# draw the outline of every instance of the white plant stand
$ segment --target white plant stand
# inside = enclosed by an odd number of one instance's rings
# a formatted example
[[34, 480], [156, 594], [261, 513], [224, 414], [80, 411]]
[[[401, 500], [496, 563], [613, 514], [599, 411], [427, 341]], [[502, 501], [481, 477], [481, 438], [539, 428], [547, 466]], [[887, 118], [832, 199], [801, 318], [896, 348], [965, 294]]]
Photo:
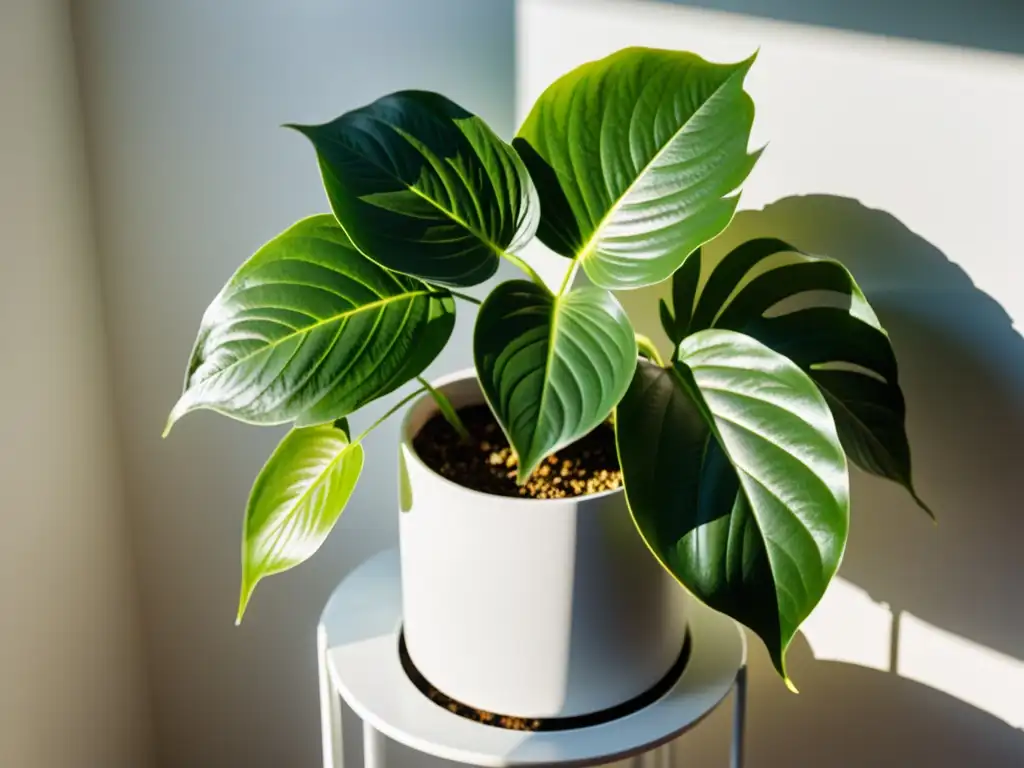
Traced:
[[590, 766], [638, 757], [643, 768], [668, 766], [668, 744], [712, 712], [735, 686], [731, 767], [742, 768], [746, 691], [746, 642], [742, 630], [731, 620], [693, 601], [689, 614], [690, 656], [683, 673], [665, 695], [640, 710], [606, 723], [571, 730], [530, 732], [504, 729], [469, 720], [438, 705], [416, 687], [404, 670], [398, 653], [402, 611], [399, 554], [395, 548], [372, 557], [353, 571], [336, 589], [323, 610], [318, 635], [324, 768], [343, 768], [341, 720], [341, 698], [363, 720], [364, 768], [385, 768], [386, 739], [392, 739], [421, 752], [457, 762], [492, 768], [519, 766]]

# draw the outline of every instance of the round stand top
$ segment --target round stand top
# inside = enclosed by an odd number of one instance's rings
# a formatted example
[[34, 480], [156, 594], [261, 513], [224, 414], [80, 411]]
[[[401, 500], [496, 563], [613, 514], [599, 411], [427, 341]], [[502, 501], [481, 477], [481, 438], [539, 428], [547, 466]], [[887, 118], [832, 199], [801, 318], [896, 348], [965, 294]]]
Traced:
[[335, 590], [325, 608], [320, 621], [321, 643], [326, 642], [328, 668], [337, 689], [355, 713], [381, 733], [418, 751], [448, 760], [490, 767], [599, 764], [643, 753], [669, 741], [696, 725], [726, 697], [746, 659], [745, 636], [732, 620], [691, 599], [689, 614], [691, 653], [684, 671], [669, 693], [643, 709], [608, 723], [571, 730], [539, 732], [509, 730], [476, 722], [453, 713], [433, 702], [414, 685], [402, 667], [398, 651], [402, 612], [399, 556], [396, 548], [378, 554], [357, 567]]

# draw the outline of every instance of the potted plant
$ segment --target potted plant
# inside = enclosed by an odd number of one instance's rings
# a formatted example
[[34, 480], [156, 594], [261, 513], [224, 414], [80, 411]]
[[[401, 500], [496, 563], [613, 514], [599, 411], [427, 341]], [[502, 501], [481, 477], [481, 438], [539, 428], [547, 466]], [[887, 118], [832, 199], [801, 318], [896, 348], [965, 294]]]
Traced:
[[[544, 91], [510, 145], [479, 118], [435, 92], [399, 91], [321, 125], [294, 125], [314, 146], [331, 212], [301, 220], [258, 250], [230, 279], [204, 314], [181, 394], [167, 424], [204, 407], [254, 425], [293, 424], [254, 482], [245, 517], [239, 622], [258, 580], [300, 564], [318, 549], [340, 516], [361, 473], [365, 435], [411, 401], [403, 426], [399, 480], [404, 642], [415, 667], [442, 692], [473, 707], [529, 718], [578, 715], [623, 703], [651, 688], [677, 664], [685, 641], [687, 599], [698, 599], [749, 627], [762, 639], [786, 684], [785, 649], [839, 567], [848, 535], [848, 460], [913, 492], [903, 396], [889, 339], [854, 279], [839, 262], [772, 239], [752, 239], [718, 260], [708, 259], [701, 248], [726, 228], [760, 151], [747, 151], [755, 107], [742, 82], [755, 57], [733, 64], [712, 64], [691, 53], [631, 47], [567, 73]], [[671, 280], [671, 303], [660, 303], [661, 321], [673, 351], [663, 358], [650, 340], [636, 334], [614, 294]], [[459, 300], [479, 304], [473, 339], [474, 368], [429, 384], [419, 376], [449, 340]], [[564, 279], [548, 286], [519, 253], [535, 235], [564, 267]], [[368, 404], [414, 382], [419, 384], [380, 419], [354, 436], [347, 419]], [[482, 302], [462, 291], [491, 279], [503, 258], [521, 268], [526, 277], [499, 283]]]

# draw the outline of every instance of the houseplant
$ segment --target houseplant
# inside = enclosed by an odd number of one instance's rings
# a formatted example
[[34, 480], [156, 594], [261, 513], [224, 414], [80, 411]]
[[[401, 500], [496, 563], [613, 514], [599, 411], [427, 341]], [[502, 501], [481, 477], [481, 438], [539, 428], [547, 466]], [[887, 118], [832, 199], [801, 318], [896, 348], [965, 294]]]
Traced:
[[[755, 239], [712, 262], [701, 247], [726, 228], [759, 153], [747, 151], [755, 108], [742, 83], [754, 59], [718, 65], [684, 52], [629, 48], [565, 74], [543, 93], [510, 145], [498, 138], [481, 119], [437, 93], [397, 92], [322, 125], [292, 126], [313, 144], [332, 212], [300, 221], [262, 247], [231, 278], [204, 314], [179, 400], [167, 423], [202, 407], [254, 425], [294, 424], [258, 476], [246, 509], [239, 621], [259, 579], [300, 564], [319, 548], [345, 507], [363, 467], [362, 441], [381, 420], [354, 436], [347, 417], [414, 381], [420, 383], [383, 418], [410, 402], [401, 455], [402, 547], [408, 652], [438, 686], [479, 706], [533, 716], [577, 714], [571, 669], [588, 652], [610, 681], [597, 695], [615, 703], [642, 689], [674, 663], [686, 628], [681, 589], [743, 623], [760, 636], [785, 681], [785, 649], [837, 570], [846, 541], [849, 510], [847, 456], [870, 473], [899, 482], [914, 496], [903, 400], [890, 341], [853, 278], [841, 264], [772, 239]], [[492, 278], [502, 257], [521, 268], [527, 278], [499, 283], [478, 308], [472, 345], [476, 372], [429, 384], [419, 376], [450, 339], [457, 301], [481, 303], [462, 290]], [[649, 340], [635, 333], [614, 294], [670, 281], [672, 302], [660, 304], [662, 325], [674, 348], [664, 360]], [[519, 253], [536, 236], [565, 267], [563, 280], [548, 286]], [[482, 637], [496, 643], [515, 658], [495, 661], [469, 651]], [[548, 597], [507, 599], [519, 579]], [[448, 593], [492, 579], [491, 597]], [[599, 581], [608, 603], [575, 578], [582, 572]], [[549, 637], [541, 637], [559, 612], [568, 616]]]

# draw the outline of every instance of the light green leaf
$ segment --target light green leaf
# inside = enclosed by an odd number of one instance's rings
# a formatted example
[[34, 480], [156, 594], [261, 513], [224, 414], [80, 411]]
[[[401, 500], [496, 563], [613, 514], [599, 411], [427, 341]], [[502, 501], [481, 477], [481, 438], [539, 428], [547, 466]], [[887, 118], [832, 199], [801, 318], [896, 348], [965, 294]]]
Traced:
[[328, 214], [302, 220], [265, 245], [237, 271], [206, 311], [191, 358], [182, 395], [169, 417], [167, 430], [180, 416], [204, 407], [251, 424], [276, 424], [296, 420], [299, 426], [328, 422], [346, 415], [414, 378], [435, 358], [449, 338], [454, 322], [454, 303], [447, 291], [405, 276], [393, 275], [355, 250], [332, 216]]
[[737, 190], [752, 169], [759, 153], [748, 154], [747, 149], [755, 105], [743, 89], [743, 80], [754, 58], [728, 65], [712, 64], [691, 53], [643, 48], [629, 48], [575, 69], [552, 84], [539, 98], [513, 142], [535, 180], [543, 207], [538, 237], [553, 250], [580, 263], [593, 283], [611, 290], [638, 288], [666, 280], [692, 251], [721, 232], [732, 218], [738, 201]]
[[640, 533], [661, 563], [700, 600], [750, 627], [765, 642], [776, 668], [786, 680], [785, 651], [802, 621], [810, 614], [839, 566], [847, 538], [849, 519], [848, 467], [828, 405], [810, 378], [791, 361], [751, 338], [731, 331], [711, 330], [692, 334], [681, 343], [676, 363], [667, 370], [642, 362], [616, 412], [616, 435], [628, 503]]
[[469, 286], [482, 282], [495, 273], [500, 255], [516, 251], [534, 236], [539, 217], [539, 205], [534, 187], [518, 155], [480, 119], [439, 94], [413, 90], [394, 93], [320, 126], [292, 126], [308, 137], [317, 151], [325, 189], [336, 217], [359, 250], [388, 269], [450, 286]]
[[305, 561], [319, 549], [342, 513], [355, 487], [363, 466], [364, 454], [361, 444], [351, 444], [347, 423], [343, 420], [334, 424], [292, 429], [281, 441], [261, 471], [252, 489], [246, 511], [242, 545], [242, 586], [236, 624], [240, 622], [257, 583], [263, 578], [289, 569]]
[[519, 482], [523, 484], [544, 457], [584, 436], [606, 419], [629, 385], [638, 352], [632, 327], [617, 300], [608, 292], [592, 287], [578, 289], [557, 297], [528, 281], [510, 281], [497, 286], [479, 309], [474, 334], [474, 358], [481, 385], [490, 406], [519, 458]]
[[779, 239], [761, 238], [745, 242], [705, 271], [710, 272], [702, 289], [685, 274], [701, 271], [700, 256], [689, 262], [673, 277], [673, 298], [677, 324], [682, 318], [687, 332], [710, 328], [732, 329], [753, 337], [796, 362], [817, 384], [832, 409], [843, 446], [850, 458], [864, 470], [902, 484], [925, 511], [932, 513], [914, 491], [911, 468], [911, 453], [905, 429], [905, 402], [899, 383], [897, 363], [889, 338], [852, 275], [839, 261], [804, 253]]

